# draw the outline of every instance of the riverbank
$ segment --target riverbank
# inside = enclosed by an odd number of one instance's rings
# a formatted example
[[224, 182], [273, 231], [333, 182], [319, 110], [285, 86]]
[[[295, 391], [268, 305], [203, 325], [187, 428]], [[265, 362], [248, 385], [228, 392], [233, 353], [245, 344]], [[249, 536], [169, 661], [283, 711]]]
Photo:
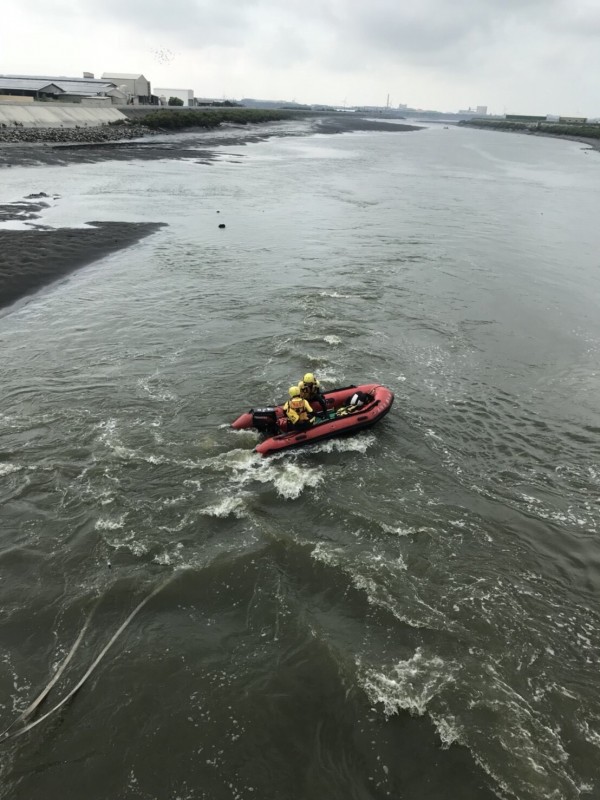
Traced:
[[600, 152], [600, 140], [579, 136], [558, 135], [549, 133], [535, 132], [531, 135], [547, 138], [559, 139], [581, 143], [587, 145], [589, 149]]
[[568, 132], [569, 125], [541, 124], [513, 123], [502, 120], [481, 120], [464, 120], [458, 123], [460, 127], [467, 127], [496, 132], [518, 134], [577, 142], [587, 145], [592, 150], [600, 151], [600, 128], [596, 126], [583, 126], [589, 130], [599, 135], [597, 136], [588, 136], [575, 132], [580, 126], [573, 126], [573, 132]]
[[77, 143], [82, 144], [86, 143], [91, 144], [106, 142], [114, 142], [154, 135], [158, 132], [141, 125], [105, 125], [96, 127], [82, 128], [78, 127], [70, 128], [46, 128], [6, 127], [0, 128], [0, 146], [5, 145], [35, 144], [43, 145]]
[[374, 131], [398, 133], [419, 131], [422, 126], [398, 124], [372, 120], [347, 114], [327, 116], [296, 115], [277, 121], [243, 124], [226, 123], [210, 128], [191, 128], [171, 131], [144, 126], [138, 123], [128, 126], [108, 126], [84, 129], [13, 129], [0, 131], [0, 167], [48, 165], [57, 166], [79, 163], [94, 163], [107, 160], [192, 159], [205, 163], [214, 158], [214, 148], [218, 146], [242, 146], [275, 137], [349, 133], [363, 131]]

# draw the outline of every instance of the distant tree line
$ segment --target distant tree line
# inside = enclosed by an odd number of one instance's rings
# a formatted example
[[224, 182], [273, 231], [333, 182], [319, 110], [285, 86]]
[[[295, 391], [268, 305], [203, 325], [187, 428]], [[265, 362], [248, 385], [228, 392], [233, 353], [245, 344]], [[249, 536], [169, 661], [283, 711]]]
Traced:
[[511, 121], [500, 119], [480, 119], [474, 118], [469, 120], [462, 120], [457, 124], [468, 126], [506, 131], [526, 131], [534, 133], [543, 133], [558, 136], [576, 136], [589, 138], [600, 139], [600, 124], [574, 124], [546, 122], [542, 121], [533, 123]]
[[203, 107], [243, 107], [243, 104], [228, 100], [220, 101], [216, 101], [197, 101], [197, 105]]

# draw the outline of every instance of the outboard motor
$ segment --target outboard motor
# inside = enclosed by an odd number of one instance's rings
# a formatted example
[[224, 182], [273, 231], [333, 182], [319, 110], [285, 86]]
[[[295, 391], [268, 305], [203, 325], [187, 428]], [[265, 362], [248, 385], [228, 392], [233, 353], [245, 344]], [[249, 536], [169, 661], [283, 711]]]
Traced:
[[269, 433], [278, 433], [276, 409], [273, 407], [265, 407], [261, 408], [253, 409], [252, 416], [252, 423], [253, 427], [262, 432]]

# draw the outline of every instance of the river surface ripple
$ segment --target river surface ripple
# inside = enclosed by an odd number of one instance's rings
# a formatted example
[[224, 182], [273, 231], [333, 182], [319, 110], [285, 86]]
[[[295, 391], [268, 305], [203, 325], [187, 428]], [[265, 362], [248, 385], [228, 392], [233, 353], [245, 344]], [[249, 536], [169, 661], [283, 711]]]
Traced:
[[[0, 710], [4, 727], [28, 706], [69, 651], [88, 614], [96, 608], [81, 645], [42, 711], [69, 692], [137, 603], [170, 575], [174, 579], [140, 611], [74, 699], [36, 729], [1, 746], [2, 797], [8, 799], [205, 798], [215, 800], [324, 798], [596, 798], [600, 796], [600, 508], [600, 281], [597, 228], [600, 211], [600, 158], [575, 143], [435, 126], [413, 134], [368, 133], [273, 140], [222, 149], [213, 164], [188, 159], [11, 169], [2, 172], [1, 203], [43, 190], [54, 199], [39, 221], [49, 226], [79, 226], [96, 219], [169, 223], [136, 246], [84, 268], [0, 317], [0, 516]], [[248, 407], [276, 401], [309, 368], [329, 387], [378, 380], [397, 393], [393, 411], [370, 432], [265, 460], [253, 453], [254, 434], [229, 430], [228, 423]]]

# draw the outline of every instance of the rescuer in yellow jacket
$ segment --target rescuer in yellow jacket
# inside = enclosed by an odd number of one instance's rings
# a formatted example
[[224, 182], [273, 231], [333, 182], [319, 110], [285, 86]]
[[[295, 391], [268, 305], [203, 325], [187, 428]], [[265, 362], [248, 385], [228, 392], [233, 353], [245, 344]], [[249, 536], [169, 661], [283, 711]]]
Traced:
[[315, 378], [314, 374], [309, 372], [304, 375], [303, 380], [299, 382], [300, 396], [312, 404], [318, 403], [321, 407], [323, 413], [326, 413], [327, 409], [327, 405], [319, 381]]
[[289, 390], [290, 399], [283, 405], [283, 409], [289, 422], [297, 429], [303, 429], [308, 427], [314, 422], [313, 409], [309, 402], [301, 396], [300, 390], [298, 386], [292, 386]]

